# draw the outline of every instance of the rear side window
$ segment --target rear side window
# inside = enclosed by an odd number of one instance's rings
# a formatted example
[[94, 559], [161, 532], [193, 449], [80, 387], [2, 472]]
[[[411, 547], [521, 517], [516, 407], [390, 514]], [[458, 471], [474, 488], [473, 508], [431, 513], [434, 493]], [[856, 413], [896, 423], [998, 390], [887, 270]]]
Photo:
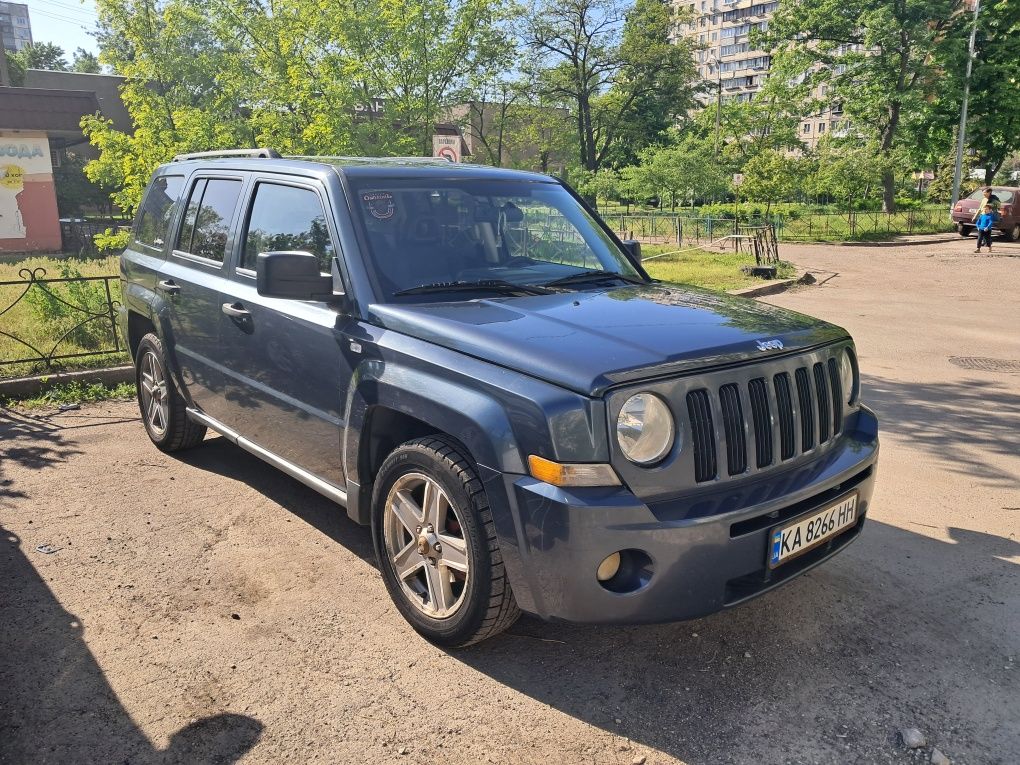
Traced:
[[329, 274], [334, 250], [319, 196], [313, 190], [269, 183], [259, 183], [256, 188], [247, 227], [241, 267], [255, 270], [258, 253], [277, 251], [305, 251], [313, 254], [318, 258], [321, 272]]
[[177, 250], [210, 260], [222, 263], [225, 257], [231, 222], [242, 186], [240, 180], [224, 179], [198, 179], [192, 188], [176, 246]]
[[170, 222], [173, 218], [179, 203], [185, 177], [177, 175], [164, 175], [154, 179], [147, 190], [139, 210], [134, 231], [134, 237], [137, 242], [151, 247], [162, 248]]

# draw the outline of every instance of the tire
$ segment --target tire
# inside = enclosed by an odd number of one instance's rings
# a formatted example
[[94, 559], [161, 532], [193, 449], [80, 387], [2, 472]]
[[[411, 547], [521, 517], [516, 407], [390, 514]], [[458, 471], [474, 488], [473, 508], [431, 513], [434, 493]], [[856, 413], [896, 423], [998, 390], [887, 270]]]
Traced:
[[964, 225], [959, 223], [957, 229], [960, 236], [965, 237], [969, 237], [973, 230], [973, 226]]
[[167, 372], [166, 358], [159, 338], [153, 332], [142, 337], [135, 355], [137, 396], [142, 420], [149, 438], [157, 448], [168, 453], [194, 447], [203, 441], [206, 433], [206, 427], [191, 420], [186, 414], [186, 404]]
[[386, 587], [399, 612], [419, 634], [435, 644], [446, 647], [466, 646], [496, 635], [511, 626], [520, 614], [506, 575], [486, 494], [473, 464], [456, 442], [445, 436], [436, 435], [409, 441], [396, 448], [385, 460], [376, 478], [372, 502], [373, 543]]
[[1020, 240], [1020, 223], [1014, 225], [1010, 230], [1003, 231], [1003, 237], [1008, 241], [1015, 242]]

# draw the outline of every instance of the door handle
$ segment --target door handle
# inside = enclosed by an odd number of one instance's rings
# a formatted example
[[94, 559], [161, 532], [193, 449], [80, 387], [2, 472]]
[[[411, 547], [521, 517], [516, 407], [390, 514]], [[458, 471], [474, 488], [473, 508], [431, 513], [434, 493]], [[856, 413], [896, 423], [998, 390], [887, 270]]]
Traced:
[[161, 280], [157, 282], [157, 289], [170, 295], [176, 295], [180, 293], [181, 287], [172, 280]]
[[232, 318], [239, 318], [243, 319], [250, 318], [251, 316], [250, 312], [242, 307], [244, 306], [238, 302], [233, 303], [223, 303], [221, 309], [224, 314]]

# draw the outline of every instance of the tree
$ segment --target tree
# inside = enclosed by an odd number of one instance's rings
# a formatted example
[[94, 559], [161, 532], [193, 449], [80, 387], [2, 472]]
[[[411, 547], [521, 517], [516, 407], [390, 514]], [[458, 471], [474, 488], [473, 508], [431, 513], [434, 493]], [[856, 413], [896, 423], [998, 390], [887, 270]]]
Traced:
[[852, 138], [843, 139], [826, 136], [817, 146], [817, 172], [814, 182], [816, 193], [829, 195], [841, 201], [853, 229], [853, 210], [870, 195], [871, 190], [880, 184], [885, 176], [886, 169], [875, 159], [878, 154], [878, 145], [864, 143]]
[[884, 211], [895, 210], [896, 181], [892, 159], [898, 149], [903, 115], [919, 111], [924, 103], [944, 82], [944, 76], [932, 66], [932, 55], [951, 29], [964, 0], [811, 0], [807, 2], [781, 3], [767, 30], [754, 44], [775, 50], [773, 75], [788, 78], [801, 77], [814, 84], [829, 83], [829, 100], [840, 103], [862, 138], [873, 132], [884, 169], [882, 178]]
[[70, 70], [75, 72], [96, 74], [101, 72], [101, 66], [98, 57], [94, 54], [79, 47], [73, 54]]
[[613, 0], [537, 0], [531, 11], [528, 43], [538, 56], [535, 78], [545, 98], [569, 103], [575, 121], [578, 161], [583, 170], [595, 171], [602, 167], [625, 135], [633, 141], [626, 149], [635, 153], [692, 106], [695, 72], [691, 50], [685, 38], [674, 44], [669, 38], [679, 18], [673, 6], [663, 0], [636, 0], [628, 10]]
[[673, 136], [676, 140], [669, 145], [648, 148], [641, 153], [639, 166], [623, 168], [624, 188], [629, 196], [639, 199], [660, 198], [664, 207], [667, 200], [674, 211], [680, 201], [693, 203], [696, 198], [712, 197], [724, 193], [727, 187], [726, 173], [719, 164], [711, 161], [713, 147], [709, 139], [692, 134], [688, 134], [681, 137]]
[[41, 42], [30, 45], [15, 53], [8, 53], [9, 60], [13, 60], [23, 69], [39, 69], [57, 71], [69, 71], [64, 49], [52, 43]]
[[800, 187], [803, 175], [803, 161], [793, 156], [774, 149], [766, 149], [752, 157], [743, 168], [744, 180], [740, 188], [741, 196], [749, 200], [766, 203], [765, 217], [770, 215], [772, 203], [791, 199]]

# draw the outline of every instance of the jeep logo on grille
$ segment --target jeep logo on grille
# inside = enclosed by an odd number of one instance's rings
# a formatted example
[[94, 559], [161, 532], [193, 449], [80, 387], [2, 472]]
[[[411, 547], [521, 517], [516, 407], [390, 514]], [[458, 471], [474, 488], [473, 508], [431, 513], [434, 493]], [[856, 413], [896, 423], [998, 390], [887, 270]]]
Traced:
[[781, 340], [777, 339], [770, 340], [760, 340], [756, 341], [757, 348], [762, 351], [777, 350], [781, 350], [785, 347]]

